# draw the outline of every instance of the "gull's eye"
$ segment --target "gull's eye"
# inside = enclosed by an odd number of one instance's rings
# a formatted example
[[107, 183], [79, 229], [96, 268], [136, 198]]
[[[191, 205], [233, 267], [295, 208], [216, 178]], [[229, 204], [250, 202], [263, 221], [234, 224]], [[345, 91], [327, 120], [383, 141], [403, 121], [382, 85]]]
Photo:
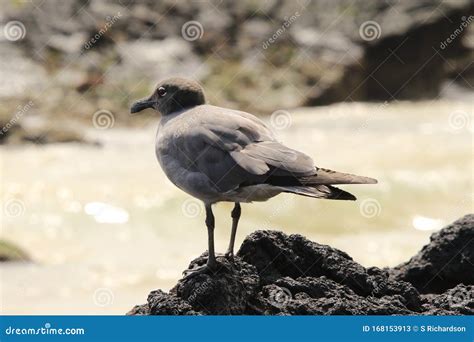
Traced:
[[167, 93], [166, 89], [163, 87], [159, 87], [158, 90], [158, 95], [161, 97], [165, 96]]

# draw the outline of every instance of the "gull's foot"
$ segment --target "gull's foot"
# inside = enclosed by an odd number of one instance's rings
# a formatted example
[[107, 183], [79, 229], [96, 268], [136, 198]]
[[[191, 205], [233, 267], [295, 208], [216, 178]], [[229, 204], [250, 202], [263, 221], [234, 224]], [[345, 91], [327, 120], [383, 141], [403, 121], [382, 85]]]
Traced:
[[215, 268], [215, 266], [207, 264], [200, 266], [190, 269], [183, 271], [183, 279], [190, 279], [198, 275], [202, 274], [206, 274], [212, 273], [212, 272]]
[[234, 260], [234, 253], [232, 252], [226, 252], [224, 255], [224, 257], [228, 260], [233, 262]]

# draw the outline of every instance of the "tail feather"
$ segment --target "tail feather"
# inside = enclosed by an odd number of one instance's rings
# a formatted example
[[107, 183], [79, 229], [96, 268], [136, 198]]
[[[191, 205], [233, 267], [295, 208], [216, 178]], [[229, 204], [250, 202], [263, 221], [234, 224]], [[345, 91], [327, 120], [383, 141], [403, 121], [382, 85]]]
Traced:
[[302, 177], [298, 178], [301, 183], [305, 185], [331, 184], [376, 184], [377, 180], [372, 178], [339, 172], [327, 169], [321, 168], [317, 168], [315, 175], [307, 176]]
[[319, 198], [339, 200], [356, 200], [356, 197], [350, 193], [330, 185], [317, 185], [315, 186], [285, 186], [279, 187], [283, 190], [281, 191], [315, 198]]

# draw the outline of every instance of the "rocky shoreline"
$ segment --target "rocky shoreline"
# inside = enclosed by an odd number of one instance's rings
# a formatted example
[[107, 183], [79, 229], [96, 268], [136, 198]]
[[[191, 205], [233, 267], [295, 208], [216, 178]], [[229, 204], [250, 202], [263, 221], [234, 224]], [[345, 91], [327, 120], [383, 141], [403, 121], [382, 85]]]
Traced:
[[[474, 315], [474, 214], [469, 214], [432, 235], [431, 240], [420, 252], [405, 263], [393, 268], [363, 267], [345, 253], [329, 246], [310, 241], [301, 235], [287, 235], [278, 231], [256, 231], [246, 238], [233, 262], [220, 256], [220, 268], [212, 275], [204, 274], [188, 279], [181, 279], [169, 293], [159, 290], [152, 291], [148, 296], [147, 303], [135, 306], [127, 315]], [[205, 264], [205, 254], [191, 262], [191, 266]]]
[[39, 1], [5, 2], [0, 15], [0, 29], [11, 34], [0, 38], [0, 76], [8, 81], [1, 89], [0, 127], [9, 127], [0, 133], [0, 144], [86, 142], [80, 128], [106, 129], [115, 126], [141, 127], [147, 124], [146, 117], [129, 116], [130, 100], [145, 96], [159, 79], [180, 75], [194, 78], [203, 84], [210, 103], [262, 115], [302, 107], [322, 106], [342, 102], [377, 102], [383, 104], [404, 100], [446, 99], [472, 102], [474, 21], [473, 2], [468, 0], [444, 1], [427, 0], [382, 2], [375, 0], [354, 2], [350, 0], [326, 1], [161, 1], [157, 2], [96, 0], [92, 1]]

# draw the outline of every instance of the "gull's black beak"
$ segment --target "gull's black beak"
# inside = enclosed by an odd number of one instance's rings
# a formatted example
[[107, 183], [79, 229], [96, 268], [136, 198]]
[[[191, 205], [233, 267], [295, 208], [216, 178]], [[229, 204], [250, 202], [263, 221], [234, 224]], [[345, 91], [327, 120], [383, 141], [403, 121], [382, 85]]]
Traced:
[[133, 115], [133, 113], [137, 113], [143, 110], [148, 108], [152, 108], [154, 103], [151, 99], [147, 98], [148, 99], [144, 99], [137, 101], [136, 102], [132, 104], [130, 111]]

